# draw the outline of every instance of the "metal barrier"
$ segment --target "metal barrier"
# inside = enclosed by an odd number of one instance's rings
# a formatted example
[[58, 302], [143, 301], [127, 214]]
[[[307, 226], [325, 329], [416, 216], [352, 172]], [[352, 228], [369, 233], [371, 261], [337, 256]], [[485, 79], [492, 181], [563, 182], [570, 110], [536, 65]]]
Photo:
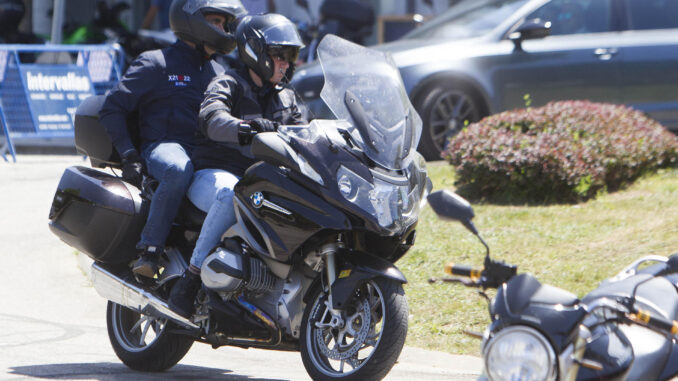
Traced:
[[74, 113], [81, 100], [91, 95], [104, 93], [119, 81], [123, 71], [124, 54], [119, 45], [27, 45], [0, 44], [0, 122], [2, 126], [0, 133], [0, 155], [7, 162], [6, 152], [10, 153], [14, 162], [16, 162], [15, 144], [72, 146], [74, 137], [73, 124]]

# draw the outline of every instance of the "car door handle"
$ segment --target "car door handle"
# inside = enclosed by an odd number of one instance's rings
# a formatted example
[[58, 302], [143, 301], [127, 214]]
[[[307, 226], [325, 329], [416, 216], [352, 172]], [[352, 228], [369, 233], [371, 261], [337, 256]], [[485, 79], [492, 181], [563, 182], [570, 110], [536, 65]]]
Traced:
[[598, 57], [601, 60], [605, 60], [603, 61], [609, 60], [618, 53], [618, 49], [616, 48], [598, 48], [594, 50], [594, 55]]

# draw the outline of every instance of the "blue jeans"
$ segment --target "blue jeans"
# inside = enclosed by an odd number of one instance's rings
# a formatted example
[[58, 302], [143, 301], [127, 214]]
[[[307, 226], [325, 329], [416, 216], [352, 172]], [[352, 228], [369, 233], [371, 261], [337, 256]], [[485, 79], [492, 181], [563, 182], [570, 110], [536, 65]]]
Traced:
[[142, 249], [148, 246], [164, 247], [166, 240], [183, 198], [190, 184], [194, 169], [190, 159], [190, 151], [179, 143], [167, 142], [161, 142], [150, 145], [142, 153], [148, 174], [159, 182], [158, 186], [151, 201], [148, 217], [140, 238], [137, 248]]
[[218, 169], [204, 169], [196, 172], [187, 194], [188, 198], [200, 209], [207, 212], [199, 237], [190, 260], [191, 265], [200, 268], [203, 262], [212, 249], [218, 245], [224, 232], [236, 222], [233, 200], [234, 194], [234, 188], [240, 178], [227, 171]]

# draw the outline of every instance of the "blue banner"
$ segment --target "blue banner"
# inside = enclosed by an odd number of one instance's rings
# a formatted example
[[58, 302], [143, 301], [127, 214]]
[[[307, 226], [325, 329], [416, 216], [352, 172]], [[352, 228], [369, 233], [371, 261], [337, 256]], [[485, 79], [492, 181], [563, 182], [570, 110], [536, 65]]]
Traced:
[[82, 100], [94, 94], [94, 90], [86, 67], [71, 65], [51, 65], [25, 64], [20, 67], [23, 84], [26, 90], [27, 99], [36, 131], [39, 136], [41, 132], [63, 132], [72, 131], [75, 111]]

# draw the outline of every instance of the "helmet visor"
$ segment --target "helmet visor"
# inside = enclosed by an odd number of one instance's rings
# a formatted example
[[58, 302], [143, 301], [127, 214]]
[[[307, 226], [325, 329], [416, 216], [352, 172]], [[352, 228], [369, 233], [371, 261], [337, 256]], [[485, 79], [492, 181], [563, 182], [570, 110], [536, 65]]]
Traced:
[[287, 22], [278, 22], [265, 28], [260, 31], [264, 38], [267, 46], [276, 45], [292, 46], [300, 48], [303, 47], [303, 43], [294, 24]]
[[290, 63], [295, 63], [298, 57], [299, 52], [299, 48], [295, 46], [272, 46], [274, 47], [269, 46], [267, 52], [271, 58], [277, 58], [275, 59], [286, 61]]

